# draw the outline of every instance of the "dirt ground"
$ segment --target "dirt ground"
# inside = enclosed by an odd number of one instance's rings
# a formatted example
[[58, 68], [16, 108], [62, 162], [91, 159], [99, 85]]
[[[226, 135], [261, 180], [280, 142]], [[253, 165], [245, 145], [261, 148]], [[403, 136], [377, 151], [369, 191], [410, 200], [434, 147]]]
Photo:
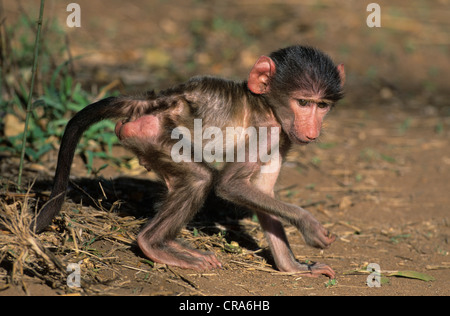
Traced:
[[[85, 289], [70, 289], [61, 281], [52, 285], [29, 273], [19, 285], [8, 284], [8, 267], [0, 264], [0, 295], [59, 295], [63, 294], [162, 295], [298, 296], [303, 295], [450, 295], [450, 124], [449, 1], [380, 1], [382, 24], [380, 28], [369, 28], [366, 24], [368, 1], [247, 1], [90, 1], [80, 0], [82, 27], [77, 29], [62, 28], [69, 36], [73, 56], [87, 54], [74, 64], [78, 80], [94, 90], [119, 78], [126, 92], [166, 87], [196, 74], [210, 74], [243, 79], [257, 57], [280, 47], [297, 43], [314, 45], [329, 53], [336, 62], [344, 62], [347, 73], [346, 97], [327, 117], [323, 133], [318, 143], [294, 149], [285, 163], [277, 185], [277, 195], [281, 200], [305, 207], [339, 238], [327, 250], [316, 250], [305, 245], [300, 234], [290, 226], [286, 227], [291, 246], [298, 259], [327, 263], [338, 273], [334, 285], [326, 277], [312, 278], [280, 273], [275, 270], [261, 230], [248, 212], [243, 212], [212, 197], [210, 205], [181, 233], [185, 239], [199, 248], [215, 252], [225, 268], [202, 273], [149, 264], [134, 243], [134, 237], [145, 220], [142, 211], [150, 212], [162, 188], [151, 176], [146, 178], [142, 169], [134, 168], [131, 172], [111, 165], [100, 173], [105, 199], [98, 187], [99, 180], [86, 174], [82, 159], [76, 156], [72, 174], [75, 182], [59, 222], [71, 217], [71, 209], [100, 220], [99, 227], [107, 227], [108, 219], [122, 227], [122, 237], [100, 233], [86, 248], [62, 252], [51, 246], [61, 243], [59, 223], [38, 238], [66, 264], [82, 260], [81, 277], [90, 280]], [[27, 169], [27, 180], [38, 179], [31, 193], [48, 195], [56, 162], [54, 152], [39, 168], [33, 165]], [[433, 281], [391, 276], [384, 278], [381, 287], [370, 287], [366, 285], [367, 274], [361, 273], [369, 263], [377, 263], [385, 276], [391, 271], [416, 271], [433, 277]], [[95, 200], [103, 199], [112, 205], [116, 199], [121, 201], [120, 213], [109, 213], [92, 206], [77, 186], [83, 188]], [[47, 1], [45, 15], [65, 23], [67, 1]], [[17, 159], [4, 157], [0, 160], [3, 186], [14, 177]], [[7, 18], [17, 18], [19, 1], [7, 0], [3, 3]], [[22, 6], [31, 16], [37, 16], [38, 1]], [[2, 191], [0, 197], [8, 203], [8, 192]], [[77, 240], [87, 242], [80, 232]], [[81, 208], [80, 199], [87, 205]]]

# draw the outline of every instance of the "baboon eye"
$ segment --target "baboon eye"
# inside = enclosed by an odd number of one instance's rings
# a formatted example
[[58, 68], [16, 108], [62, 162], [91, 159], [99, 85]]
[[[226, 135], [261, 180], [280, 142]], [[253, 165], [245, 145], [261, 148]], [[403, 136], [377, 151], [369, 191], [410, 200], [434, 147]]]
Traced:
[[325, 102], [320, 102], [317, 104], [319, 108], [323, 109], [328, 107], [329, 105]]
[[308, 100], [302, 99], [298, 99], [297, 101], [300, 106], [305, 106], [309, 103]]

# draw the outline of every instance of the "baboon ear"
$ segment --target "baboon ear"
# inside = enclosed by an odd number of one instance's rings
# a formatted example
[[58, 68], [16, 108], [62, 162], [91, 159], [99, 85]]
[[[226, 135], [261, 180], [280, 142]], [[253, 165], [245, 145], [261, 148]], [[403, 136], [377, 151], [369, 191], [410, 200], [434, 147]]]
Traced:
[[345, 73], [344, 64], [342, 63], [337, 66], [337, 70], [338, 70], [341, 81], [341, 86], [343, 87], [345, 83], [346, 77]]
[[272, 59], [266, 56], [261, 56], [252, 68], [249, 75], [248, 80], [248, 87], [250, 91], [256, 94], [262, 94], [266, 93], [270, 91], [270, 85], [269, 87], [270, 78], [274, 75], [276, 70], [275, 68], [275, 64]]

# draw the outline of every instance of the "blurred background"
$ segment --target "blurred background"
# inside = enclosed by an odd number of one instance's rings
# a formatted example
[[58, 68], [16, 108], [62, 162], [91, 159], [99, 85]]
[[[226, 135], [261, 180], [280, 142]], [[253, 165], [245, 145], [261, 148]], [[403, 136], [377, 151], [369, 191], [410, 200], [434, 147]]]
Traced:
[[[449, 60], [450, 24], [448, 18], [450, 11], [449, 0], [428, 1], [418, 0], [377, 1], [381, 8], [381, 27], [368, 28], [366, 21], [369, 14], [366, 9], [370, 1], [351, 0], [347, 1], [306, 0], [302, 1], [253, 0], [207, 1], [198, 0], [176, 1], [167, 0], [97, 1], [78, 0], [81, 10], [81, 27], [70, 28], [66, 25], [68, 1], [46, 0], [41, 75], [53, 71], [47, 68], [71, 59], [70, 72], [87, 90], [106, 85], [117, 79], [121, 81], [126, 91], [163, 88], [197, 74], [209, 74], [235, 78], [244, 78], [258, 56], [288, 45], [303, 44], [315, 46], [329, 53], [336, 62], [344, 62], [347, 70], [348, 95], [366, 98], [378, 93], [388, 98], [395, 91], [407, 96], [426, 95], [433, 103], [437, 93], [448, 93], [450, 66]], [[2, 60], [3, 98], [10, 97], [9, 66], [18, 67], [21, 72], [26, 72], [26, 65], [30, 65], [30, 54], [34, 37], [34, 21], [38, 18], [39, 1], [3, 0], [0, 14], [4, 43]], [[43, 82], [35, 93], [44, 95]]]
[[[368, 27], [366, 20], [371, 12], [367, 12], [368, 0], [337, 1], [307, 0], [303, 1], [251, 0], [210, 1], [194, 0], [181, 1], [169, 0], [95, 1], [79, 0], [81, 27], [68, 27], [66, 20], [70, 13], [65, 10], [71, 1], [46, 0], [37, 85], [34, 92], [35, 102], [34, 120], [27, 158], [33, 161], [41, 161], [45, 153], [53, 149], [52, 141], [60, 137], [64, 126], [73, 113], [92, 101], [110, 94], [128, 93], [165, 88], [199, 74], [217, 75], [235, 79], [244, 79], [258, 56], [292, 44], [303, 44], [315, 46], [327, 52], [336, 62], [345, 64], [347, 76], [347, 96], [340, 106], [363, 108], [370, 106], [419, 110], [426, 114], [450, 115], [449, 87], [450, 77], [449, 49], [450, 45], [449, 0], [426, 1], [418, 0], [377, 1], [381, 9], [381, 27]], [[0, 59], [1, 64], [0, 99], [2, 122], [0, 126], [0, 150], [18, 152], [19, 139], [12, 138], [21, 132], [25, 106], [28, 95], [39, 1], [1, 0], [0, 5], [1, 40]], [[92, 133], [104, 132], [99, 141], [111, 147], [116, 141], [111, 133], [111, 123], [95, 128]]]
[[[437, 280], [432, 283], [413, 283], [404, 279], [382, 288], [382, 294], [449, 295], [448, 282], [450, 180], [450, 0], [376, 0], [381, 9], [381, 27], [367, 27], [367, 6], [374, 1], [352, 0], [210, 0], [79, 0], [81, 27], [68, 28], [66, 7], [73, 1], [46, 0], [36, 85], [33, 92], [33, 111], [27, 137], [25, 179], [28, 186], [36, 179], [30, 198], [16, 191], [19, 156], [29, 90], [40, 0], [0, 0], [0, 210], [15, 209], [19, 198], [42, 202], [48, 200], [61, 136], [68, 120], [79, 110], [98, 99], [112, 95], [164, 89], [196, 75], [212, 75], [243, 80], [259, 56], [289, 45], [298, 44], [314, 46], [328, 53], [336, 63], [344, 63], [346, 71], [346, 96], [330, 114], [325, 123], [323, 135], [318, 143], [293, 150], [284, 166], [276, 192], [282, 200], [306, 207], [340, 238], [324, 255], [304, 246], [298, 233], [292, 228], [289, 233], [295, 252], [331, 264], [339, 273], [353, 267], [364, 267], [367, 262], [380, 262], [384, 269], [402, 268], [430, 272]], [[126, 201], [121, 209], [146, 210], [156, 196], [152, 174], [140, 167], [137, 160], [122, 150], [114, 134], [114, 122], [105, 121], [90, 128], [81, 140], [72, 168], [72, 175], [84, 178], [90, 184], [78, 183], [90, 197], [86, 197], [77, 189], [71, 190], [62, 217], [84, 216], [81, 206], [70, 202], [102, 201], [103, 206], [112, 204], [118, 199]], [[203, 277], [199, 287], [204, 293], [219, 295], [230, 294], [298, 295], [297, 278], [291, 288], [284, 281], [266, 273], [255, 288], [255, 276], [238, 269], [221, 271], [220, 283], [231, 283], [225, 291]], [[361, 295], [367, 287], [359, 276], [340, 275], [336, 293]], [[187, 289], [168, 285], [165, 272], [161, 277], [161, 293], [180, 294]], [[227, 242], [249, 243], [238, 230], [227, 227]], [[246, 246], [254, 250], [264, 248], [263, 233], [252, 228], [251, 233], [258, 246]], [[142, 263], [131, 249], [124, 253], [131, 266], [138, 266]], [[86, 228], [80, 241], [102, 239]], [[309, 281], [300, 280], [305, 287], [303, 294], [312, 295]], [[218, 207], [214, 207], [214, 218], [203, 221], [209, 225], [217, 221]], [[225, 207], [223, 222], [227, 223], [233, 211]], [[321, 294], [324, 286], [318, 278], [314, 289]], [[131, 236], [139, 230], [140, 222], [132, 229], [124, 225]], [[238, 292], [234, 283], [243, 284], [248, 291]], [[109, 212], [97, 212], [109, 223]], [[132, 175], [131, 179], [114, 178], [121, 174]], [[64, 230], [64, 222], [59, 221], [54, 228]], [[193, 236], [204, 228], [195, 225]], [[154, 286], [144, 289], [154, 295]], [[148, 180], [137, 181], [135, 176], [142, 176]], [[131, 274], [130, 282], [140, 282]], [[115, 266], [125, 275], [126, 268]], [[12, 242], [4, 239], [3, 246]]]

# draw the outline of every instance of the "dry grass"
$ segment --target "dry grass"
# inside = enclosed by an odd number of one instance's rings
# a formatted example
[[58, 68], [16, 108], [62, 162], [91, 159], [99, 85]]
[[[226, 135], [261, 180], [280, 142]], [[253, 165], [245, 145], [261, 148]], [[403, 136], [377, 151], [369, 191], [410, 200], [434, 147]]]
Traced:
[[[135, 236], [147, 218], [138, 219], [132, 216], [120, 216], [115, 210], [119, 202], [114, 203], [109, 209], [105, 209], [99, 200], [96, 204], [98, 208], [81, 206], [69, 201], [65, 203], [62, 211], [55, 219], [49, 230], [37, 236], [29, 230], [32, 217], [38, 203], [36, 195], [30, 192], [19, 194], [12, 192], [0, 192], [0, 291], [12, 286], [19, 287], [28, 295], [27, 285], [31, 282], [45, 283], [58, 293], [65, 294], [71, 293], [86, 294], [114, 294], [121, 287], [130, 283], [124, 275], [128, 272], [138, 275], [156, 275], [168, 282], [182, 286], [192, 295], [203, 295], [202, 291], [190, 279], [189, 275], [161, 264], [154, 263], [142, 257], [135, 243]], [[264, 259], [257, 254], [262, 250], [251, 251], [242, 247], [236, 241], [228, 242], [223, 232], [228, 229], [220, 224], [207, 224], [200, 229], [183, 229], [179, 235], [182, 239], [196, 248], [232, 256], [233, 260], [225, 264], [225, 268], [230, 265], [236, 265], [243, 269], [263, 271], [276, 273]], [[70, 288], [66, 283], [69, 274], [66, 270], [69, 263], [80, 263], [81, 271], [81, 288]], [[244, 231], [262, 235], [258, 225], [247, 218], [229, 225], [244, 227]], [[218, 234], [204, 234], [201, 229], [210, 230], [214, 227]], [[106, 245], [103, 249], [100, 245]], [[171, 295], [175, 293], [163, 293]]]
[[29, 229], [32, 217], [31, 211], [29, 213], [30, 204], [29, 191], [22, 199], [16, 200], [15, 198], [10, 202], [0, 199], [0, 226], [2, 230], [0, 233], [0, 260], [2, 267], [10, 267], [2, 277], [6, 279], [7, 288], [9, 284], [20, 285], [27, 293], [27, 288], [23, 280], [25, 275], [38, 277], [38, 278], [55, 287], [61, 286], [61, 279], [65, 279], [66, 273], [63, 262], [44, 246], [41, 240]]
[[[70, 290], [66, 283], [69, 272], [65, 271], [69, 263], [80, 262], [82, 270], [95, 269], [95, 261], [103, 264], [108, 261], [108, 256], [98, 252], [90, 245], [97, 240], [108, 240], [123, 247], [129, 248], [134, 242], [134, 238], [127, 229], [140, 226], [143, 221], [130, 217], [122, 218], [106, 210], [87, 209], [73, 203], [67, 203], [49, 231], [37, 236], [29, 229], [33, 214], [32, 210], [37, 203], [33, 194], [18, 194], [7, 192], [0, 195], [0, 276], [4, 284], [2, 288], [7, 288], [12, 285], [21, 287], [27, 294], [27, 289], [25, 279], [38, 278], [52, 288], [66, 292]], [[95, 292], [101, 291], [96, 286], [95, 273], [82, 273], [81, 288], [74, 291]], [[110, 252], [114, 252], [115, 247]]]

